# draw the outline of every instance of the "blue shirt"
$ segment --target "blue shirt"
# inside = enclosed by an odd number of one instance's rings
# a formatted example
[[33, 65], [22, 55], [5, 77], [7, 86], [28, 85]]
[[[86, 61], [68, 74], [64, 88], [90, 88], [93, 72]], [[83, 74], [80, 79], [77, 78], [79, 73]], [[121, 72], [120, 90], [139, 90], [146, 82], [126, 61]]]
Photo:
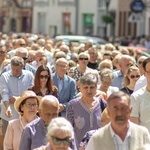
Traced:
[[[3, 73], [0, 77], [0, 93], [2, 98], [2, 102], [8, 101], [9, 102], [10, 97], [15, 96], [20, 96], [20, 94], [29, 88], [33, 86], [34, 82], [34, 78], [33, 74], [29, 71], [25, 70], [22, 70], [22, 74], [18, 77], [13, 76], [11, 70], [10, 71]], [[13, 116], [10, 118], [8, 118], [5, 114], [6, 110], [4, 104], [2, 104], [1, 117], [3, 119], [8, 121], [13, 119], [17, 119], [18, 118], [18, 114], [15, 110], [14, 108], [14, 104], [10, 104], [10, 106], [12, 110]]]

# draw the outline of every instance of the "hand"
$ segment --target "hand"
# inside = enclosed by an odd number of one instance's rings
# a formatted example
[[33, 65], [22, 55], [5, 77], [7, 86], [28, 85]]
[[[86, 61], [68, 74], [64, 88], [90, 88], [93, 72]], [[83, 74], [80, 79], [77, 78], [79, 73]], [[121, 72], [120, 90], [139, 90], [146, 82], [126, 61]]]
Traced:
[[9, 100], [10, 103], [13, 104], [14, 104], [15, 100], [16, 101], [15, 97], [12, 96]]
[[63, 104], [59, 104], [59, 112], [62, 112], [65, 108]]
[[10, 105], [6, 110], [5, 114], [8, 118], [12, 117], [12, 111], [10, 107]]

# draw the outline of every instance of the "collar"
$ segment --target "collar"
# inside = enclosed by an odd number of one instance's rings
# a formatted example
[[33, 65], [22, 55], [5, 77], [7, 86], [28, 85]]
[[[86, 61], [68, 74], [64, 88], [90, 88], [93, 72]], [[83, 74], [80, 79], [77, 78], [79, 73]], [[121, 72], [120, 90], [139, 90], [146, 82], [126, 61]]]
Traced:
[[63, 80], [64, 79], [64, 75], [63, 78], [60, 78], [57, 73], [56, 76], [58, 80]]
[[[129, 124], [129, 128], [126, 135], [125, 139], [129, 137], [131, 137], [131, 127], [130, 123], [131, 125], [130, 121], [128, 121]], [[110, 125], [110, 129], [111, 137], [114, 138], [116, 136], [118, 136], [114, 131], [111, 125], [111, 122]]]

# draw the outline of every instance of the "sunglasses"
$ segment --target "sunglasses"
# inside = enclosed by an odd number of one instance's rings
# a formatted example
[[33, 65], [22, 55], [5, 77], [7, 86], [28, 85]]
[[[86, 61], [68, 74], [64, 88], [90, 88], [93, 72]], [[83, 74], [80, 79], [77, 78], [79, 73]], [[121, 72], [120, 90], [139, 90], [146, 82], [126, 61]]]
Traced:
[[28, 59], [28, 57], [22, 57], [22, 58], [24, 61]]
[[42, 79], [44, 78], [47, 79], [49, 78], [49, 75], [41, 75], [39, 76], [41, 80]]
[[88, 58], [79, 58], [79, 60], [88, 60]]
[[133, 79], [135, 78], [139, 78], [141, 76], [139, 75], [134, 76], [136, 75], [134, 75], [129, 76]]
[[0, 54], [5, 54], [7, 52], [5, 51], [0, 51]]
[[28, 108], [34, 107], [34, 108], [38, 106], [38, 104], [36, 103], [25, 103]]
[[138, 64], [142, 64], [143, 62], [144, 61], [139, 61]]
[[69, 137], [62, 139], [52, 136], [51, 137], [55, 145], [60, 145], [58, 144], [64, 143], [66, 145], [70, 145], [71, 143], [71, 138]]

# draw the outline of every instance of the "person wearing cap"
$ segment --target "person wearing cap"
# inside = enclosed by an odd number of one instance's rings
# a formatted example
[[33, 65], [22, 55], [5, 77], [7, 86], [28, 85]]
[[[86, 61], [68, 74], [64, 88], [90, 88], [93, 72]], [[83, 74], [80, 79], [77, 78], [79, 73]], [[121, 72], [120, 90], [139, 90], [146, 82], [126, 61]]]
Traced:
[[20, 97], [16, 97], [16, 102], [15, 100], [14, 106], [15, 110], [19, 113], [19, 119], [15, 119], [10, 121], [7, 128], [4, 140], [4, 150], [8, 150], [12, 149], [17, 150], [19, 149], [19, 145], [21, 137], [23, 130], [23, 129], [28, 123], [37, 118], [39, 117], [35, 114], [37, 114], [39, 103], [41, 98], [40, 96], [36, 96], [36, 94], [32, 91], [27, 90], [22, 93]]

